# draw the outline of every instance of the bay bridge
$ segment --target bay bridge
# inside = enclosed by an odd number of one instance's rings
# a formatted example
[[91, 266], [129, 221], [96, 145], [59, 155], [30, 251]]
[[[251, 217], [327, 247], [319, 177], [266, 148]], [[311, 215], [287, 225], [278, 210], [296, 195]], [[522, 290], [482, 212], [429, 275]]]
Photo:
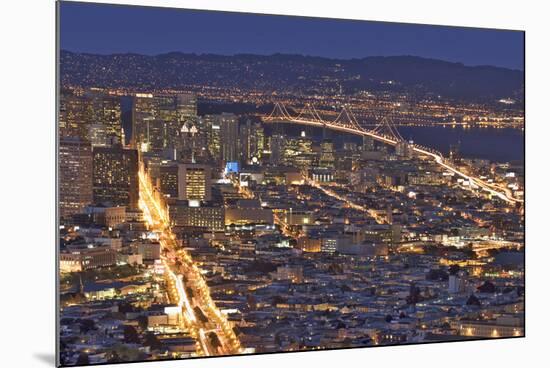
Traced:
[[523, 204], [523, 200], [514, 197], [513, 192], [508, 188], [468, 174], [456, 167], [439, 152], [431, 148], [407, 141], [401, 136], [391, 118], [387, 117], [380, 118], [378, 123], [371, 129], [367, 129], [362, 125], [358, 121], [348, 105], [344, 105], [334, 120], [325, 119], [313, 105], [307, 104], [302, 108], [289, 108], [280, 102], [276, 102], [270, 114], [261, 118], [265, 123], [283, 123], [317, 127], [365, 137], [370, 137], [377, 141], [393, 146], [400, 144], [406, 144], [414, 153], [431, 158], [437, 164], [446, 170], [468, 181], [473, 188], [478, 188], [491, 194], [511, 204]]

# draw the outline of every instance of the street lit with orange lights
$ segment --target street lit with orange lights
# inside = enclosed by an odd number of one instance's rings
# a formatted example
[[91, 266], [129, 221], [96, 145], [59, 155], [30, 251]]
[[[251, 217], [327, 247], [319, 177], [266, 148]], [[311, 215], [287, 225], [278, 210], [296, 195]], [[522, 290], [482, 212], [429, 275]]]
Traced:
[[[197, 351], [199, 355], [232, 355], [241, 353], [242, 349], [238, 340], [231, 326], [225, 317], [219, 310], [210, 296], [209, 288], [201, 275], [200, 270], [193, 262], [191, 258], [184, 249], [178, 246], [176, 239], [170, 228], [165, 211], [154, 197], [154, 190], [143, 168], [139, 171], [140, 191], [140, 207], [144, 213], [144, 217], [149, 226], [150, 230], [159, 234], [162, 249], [166, 251], [166, 255], [161, 258], [165, 269], [168, 292], [170, 299], [179, 307], [182, 324], [198, 342]], [[197, 317], [194, 308], [200, 308], [209, 321], [206, 322]], [[215, 347], [212, 343], [212, 339], [207, 337], [206, 330], [210, 330], [209, 334], [215, 334], [220, 345]], [[192, 290], [192, 298], [186, 293], [186, 288]]]
[[307, 179], [306, 183], [320, 190], [327, 195], [345, 203], [348, 207], [359, 211], [368, 213], [372, 217], [380, 224], [386, 223], [386, 221], [381, 217], [377, 211], [373, 210], [357, 204], [347, 198], [340, 195], [320, 183], [313, 180]]

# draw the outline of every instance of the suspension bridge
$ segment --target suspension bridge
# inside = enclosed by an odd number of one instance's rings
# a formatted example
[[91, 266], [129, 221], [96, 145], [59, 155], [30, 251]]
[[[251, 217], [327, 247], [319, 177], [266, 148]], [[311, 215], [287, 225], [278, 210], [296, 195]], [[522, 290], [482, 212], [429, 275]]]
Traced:
[[490, 183], [478, 177], [469, 174], [456, 167], [438, 151], [431, 148], [407, 141], [401, 136], [390, 116], [378, 117], [378, 122], [371, 130], [360, 124], [347, 104], [343, 106], [336, 118], [327, 120], [325, 113], [319, 111], [310, 103], [301, 108], [290, 108], [279, 102], [276, 102], [270, 114], [263, 117], [263, 121], [267, 123], [284, 123], [318, 127], [371, 138], [377, 141], [394, 146], [401, 144], [406, 144], [410, 150], [416, 154], [432, 158], [438, 165], [469, 182], [473, 188], [478, 188], [491, 194], [511, 204], [519, 203], [523, 204], [523, 200], [514, 197], [513, 193], [509, 188], [494, 183]]

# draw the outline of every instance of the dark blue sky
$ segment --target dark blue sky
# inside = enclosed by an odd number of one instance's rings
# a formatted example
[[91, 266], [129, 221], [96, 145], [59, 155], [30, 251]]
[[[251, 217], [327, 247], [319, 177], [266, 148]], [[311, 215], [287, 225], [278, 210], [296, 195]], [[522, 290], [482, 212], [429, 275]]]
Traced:
[[61, 6], [61, 48], [72, 51], [106, 54], [131, 52], [151, 55], [173, 51], [222, 54], [251, 53], [259, 54], [292, 53], [345, 59], [369, 56], [411, 55], [461, 62], [468, 65], [492, 65], [518, 69], [524, 69], [523, 50], [523, 32], [464, 28], [311, 18], [261, 15], [144, 7], [119, 6], [64, 2]]

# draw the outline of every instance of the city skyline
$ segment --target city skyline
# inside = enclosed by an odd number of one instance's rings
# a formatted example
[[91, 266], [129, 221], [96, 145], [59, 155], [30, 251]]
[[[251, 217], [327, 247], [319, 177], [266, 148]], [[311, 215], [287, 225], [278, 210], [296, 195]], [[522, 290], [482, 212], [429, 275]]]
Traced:
[[[194, 55], [174, 53], [155, 57], [132, 54], [101, 55], [66, 51], [63, 47], [64, 31], [75, 39], [115, 42], [136, 34], [130, 27], [125, 35], [118, 27], [136, 20], [131, 17], [102, 33], [91, 27], [87, 36], [63, 26], [65, 19], [78, 23], [79, 18], [63, 11], [62, 2], [58, 127], [58, 353], [57, 364], [67, 366], [219, 356], [305, 351], [525, 337], [525, 240], [524, 83], [522, 71], [488, 67], [475, 67], [414, 57], [376, 57], [359, 60], [328, 59], [291, 55]], [[197, 17], [197, 11], [93, 5], [117, 20], [121, 9], [151, 15], [151, 27], [142, 32], [146, 44], [160, 34], [180, 35], [172, 17]], [[400, 24], [275, 17], [277, 22], [300, 22], [306, 35], [314, 22], [343, 25], [360, 37], [371, 26], [381, 39], [403, 32]], [[223, 29], [241, 16], [262, 23], [271, 17], [201, 11], [199, 17], [228, 19], [215, 24]], [[182, 40], [189, 47], [219, 48], [207, 30], [194, 28], [193, 35]], [[297, 36], [302, 51], [310, 46], [322, 54], [323, 46]], [[243, 35], [229, 33], [245, 47], [255, 46]], [[165, 20], [162, 26], [152, 21], [158, 14]]]

